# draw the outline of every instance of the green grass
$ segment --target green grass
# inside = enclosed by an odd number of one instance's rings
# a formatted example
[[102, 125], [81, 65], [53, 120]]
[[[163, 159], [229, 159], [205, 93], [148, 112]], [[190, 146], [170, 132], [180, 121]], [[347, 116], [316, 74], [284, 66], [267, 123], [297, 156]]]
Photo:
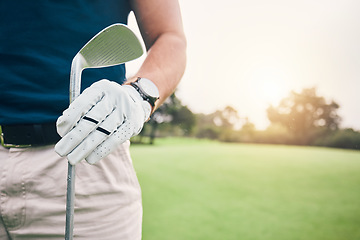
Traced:
[[142, 187], [144, 209], [143, 240], [346, 240], [360, 240], [360, 152], [356, 151], [322, 148], [247, 144], [230, 144], [190, 139], [159, 139], [154, 146], [133, 145], [131, 149], [135, 167]]

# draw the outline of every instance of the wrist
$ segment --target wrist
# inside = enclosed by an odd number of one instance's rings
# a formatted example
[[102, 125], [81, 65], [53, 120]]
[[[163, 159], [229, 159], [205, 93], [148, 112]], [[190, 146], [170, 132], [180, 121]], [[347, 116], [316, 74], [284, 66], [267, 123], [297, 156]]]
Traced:
[[126, 84], [131, 86], [136, 90], [143, 100], [148, 102], [150, 104], [151, 108], [151, 114], [154, 112], [156, 103], [159, 98], [159, 91], [156, 85], [150, 80], [146, 78], [137, 77], [136, 81], [132, 81]]

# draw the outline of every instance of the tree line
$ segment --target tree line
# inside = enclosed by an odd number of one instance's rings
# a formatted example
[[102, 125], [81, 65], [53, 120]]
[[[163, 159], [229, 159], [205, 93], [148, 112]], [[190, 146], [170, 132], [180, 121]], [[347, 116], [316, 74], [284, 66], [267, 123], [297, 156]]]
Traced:
[[360, 132], [350, 128], [344, 129], [340, 128], [341, 118], [337, 112], [340, 107], [335, 101], [329, 101], [317, 94], [316, 88], [306, 88], [299, 92], [291, 91], [287, 97], [283, 98], [277, 106], [270, 105], [267, 110], [267, 116], [270, 122], [269, 128], [262, 130], [257, 130], [254, 124], [249, 121], [246, 117], [241, 118], [238, 113], [233, 107], [229, 106], [209, 114], [195, 114], [177, 98], [174, 94], [155, 112], [150, 120], [144, 127], [143, 131], [132, 142], [146, 142], [153, 143], [156, 137], [179, 136], [213, 139], [228, 142], [261, 143], [276, 144], [320, 146], [354, 149], [360, 150]]

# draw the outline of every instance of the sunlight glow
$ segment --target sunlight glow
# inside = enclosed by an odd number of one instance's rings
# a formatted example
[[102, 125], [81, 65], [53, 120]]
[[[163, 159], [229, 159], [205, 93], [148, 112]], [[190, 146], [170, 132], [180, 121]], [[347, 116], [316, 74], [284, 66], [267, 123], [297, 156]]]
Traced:
[[271, 104], [275, 105], [285, 96], [286, 96], [289, 90], [287, 86], [286, 81], [287, 81], [285, 72], [281, 68], [277, 67], [271, 66], [271, 64], [264, 64], [253, 69], [250, 73], [249, 77], [249, 81], [257, 88], [258, 92], [258, 97], [263, 101], [267, 103], [267, 104]]

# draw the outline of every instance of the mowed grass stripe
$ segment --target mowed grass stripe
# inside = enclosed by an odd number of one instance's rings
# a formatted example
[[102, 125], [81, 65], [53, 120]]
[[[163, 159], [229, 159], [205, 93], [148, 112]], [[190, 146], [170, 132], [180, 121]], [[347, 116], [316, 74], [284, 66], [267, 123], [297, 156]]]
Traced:
[[202, 240], [218, 239], [275, 240], [321, 240], [360, 239], [360, 151], [354, 151], [324, 148], [246, 144], [230, 144], [190, 139], [159, 139], [154, 146], [132, 146], [132, 154], [136, 170], [143, 190], [144, 220], [143, 232], [144, 240], [182, 240], [187, 239]]

